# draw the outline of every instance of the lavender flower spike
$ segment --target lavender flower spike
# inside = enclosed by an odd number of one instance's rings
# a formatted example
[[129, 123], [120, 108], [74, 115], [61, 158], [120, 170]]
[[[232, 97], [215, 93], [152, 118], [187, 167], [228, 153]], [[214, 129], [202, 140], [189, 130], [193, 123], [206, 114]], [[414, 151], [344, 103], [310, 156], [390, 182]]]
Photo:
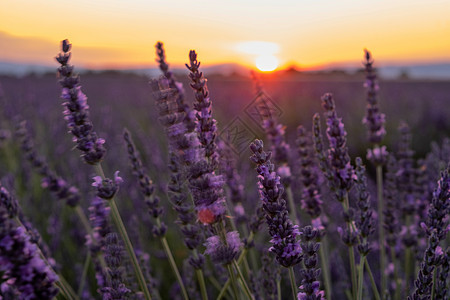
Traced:
[[293, 225], [291, 220], [289, 219], [285, 200], [281, 198], [283, 194], [283, 186], [280, 181], [280, 177], [274, 172], [274, 165], [270, 162], [271, 154], [263, 151], [263, 142], [260, 140], [255, 140], [250, 146], [253, 153], [251, 159], [257, 166], [256, 170], [258, 174], [260, 196], [263, 203], [263, 207], [266, 215], [266, 219], [269, 229], [269, 233], [272, 238], [271, 242], [273, 245], [269, 250], [276, 254], [277, 261], [283, 266], [287, 268], [291, 267], [301, 262], [302, 258], [302, 251], [297, 237], [300, 233], [297, 225]]
[[197, 53], [192, 49], [189, 54], [190, 61], [190, 65], [186, 65], [190, 72], [189, 76], [192, 82], [191, 86], [193, 89], [196, 102], [194, 104], [194, 109], [198, 112], [196, 113], [197, 123], [197, 128], [196, 128], [199, 140], [205, 151], [205, 155], [211, 162], [214, 167], [217, 163], [218, 157], [216, 150], [217, 146], [215, 141], [217, 133], [216, 121], [212, 116], [212, 111], [211, 102], [206, 82], [207, 81], [204, 77], [202, 72], [199, 72], [200, 62], [197, 61]]
[[83, 152], [82, 157], [86, 163], [94, 165], [99, 163], [103, 158], [106, 152], [104, 147], [105, 139], [98, 138], [89, 117], [89, 108], [86, 95], [81, 91], [80, 80], [79, 76], [74, 76], [73, 71], [74, 67], [68, 64], [71, 55], [70, 51], [71, 45], [67, 40], [62, 40], [62, 52], [55, 58], [61, 65], [58, 69], [58, 73], [61, 78], [59, 81], [62, 87], [62, 92], [61, 97], [64, 101], [63, 106], [65, 106], [64, 114], [69, 130], [74, 136], [73, 140], [77, 145], [76, 147]]
[[369, 141], [374, 144], [379, 144], [382, 140], [386, 133], [384, 126], [385, 120], [385, 115], [379, 112], [377, 100], [377, 92], [379, 88], [377, 81], [377, 77], [374, 70], [373, 65], [374, 62], [369, 51], [365, 49], [365, 60], [364, 64], [366, 73], [366, 81], [364, 85], [367, 90], [367, 108], [366, 115], [363, 120], [363, 122], [368, 128], [368, 133]]
[[57, 275], [53, 272], [40, 256], [37, 246], [31, 242], [25, 228], [21, 227], [16, 227], [13, 220], [9, 218], [8, 214], [4, 207], [0, 206], [0, 273], [2, 273], [2, 279], [14, 285], [14, 286], [20, 294], [19, 299], [52, 299], [58, 294], [58, 290], [54, 285], [58, 279]]
[[331, 172], [331, 176], [327, 176], [331, 188], [336, 194], [338, 201], [344, 201], [344, 194], [346, 193], [352, 188], [355, 177], [355, 173], [353, 168], [350, 163], [350, 159], [346, 145], [346, 132], [341, 118], [338, 118], [335, 108], [334, 100], [332, 94], [328, 93], [322, 97], [322, 103], [323, 107], [326, 111], [327, 125], [327, 135], [330, 146], [328, 153], [329, 168], [328, 172]]
[[116, 233], [109, 233], [106, 238], [105, 260], [108, 266], [108, 271], [109, 277], [108, 286], [102, 288], [103, 298], [105, 300], [123, 299], [127, 299], [127, 297], [131, 292], [125, 285], [123, 282], [121, 265], [122, 261], [123, 253], [122, 247], [119, 243], [118, 237]]
[[450, 211], [450, 163], [446, 170], [442, 172], [441, 177], [435, 190], [433, 194], [431, 205], [428, 211], [428, 215], [427, 219], [426, 224], [421, 224], [427, 231], [429, 235], [433, 229], [437, 230], [439, 239], [442, 240], [444, 239], [449, 229], [449, 220], [448, 218]]

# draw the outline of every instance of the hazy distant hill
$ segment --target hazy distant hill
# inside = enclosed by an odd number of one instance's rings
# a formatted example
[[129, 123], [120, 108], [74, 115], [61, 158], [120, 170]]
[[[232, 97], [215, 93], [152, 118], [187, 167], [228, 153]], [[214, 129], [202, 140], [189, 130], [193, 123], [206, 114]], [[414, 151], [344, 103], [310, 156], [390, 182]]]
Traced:
[[[387, 79], [403, 78], [422, 79], [429, 79], [450, 80], [450, 63], [437, 63], [433, 64], [399, 65], [382, 66], [378, 68], [378, 75]], [[35, 64], [25, 64], [6, 62], [0, 62], [0, 75], [4, 75], [23, 76], [31, 73], [40, 74], [55, 72], [57, 67], [56, 62], [54, 66], [50, 66]], [[247, 68], [237, 64], [220, 64], [222, 65], [205, 66], [202, 71], [209, 75], [218, 74], [228, 76], [235, 73], [241, 75], [248, 76], [249, 72]], [[156, 68], [122, 69], [116, 71], [135, 73], [141, 75], [146, 75], [152, 77], [156, 77], [160, 75], [160, 71]], [[336, 71], [344, 73], [354, 73], [361, 69], [354, 67], [335, 67], [333, 68], [326, 68], [322, 70], [325, 72]], [[186, 68], [173, 68], [174, 73], [187, 73]], [[87, 69], [77, 68], [78, 72], [88, 71]], [[322, 72], [319, 69], [313, 72]]]

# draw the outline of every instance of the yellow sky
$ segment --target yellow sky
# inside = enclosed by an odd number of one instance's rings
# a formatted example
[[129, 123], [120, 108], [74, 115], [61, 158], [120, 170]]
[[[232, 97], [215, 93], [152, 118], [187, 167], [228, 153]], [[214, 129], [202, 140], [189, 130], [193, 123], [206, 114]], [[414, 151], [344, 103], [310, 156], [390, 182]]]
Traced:
[[196, 49], [199, 54], [199, 60], [208, 65], [233, 62], [253, 66], [257, 55], [239, 49], [240, 42], [261, 41], [273, 43], [279, 48], [273, 53], [281, 64], [295, 64], [306, 67], [330, 64], [361, 61], [364, 47], [370, 49], [378, 62], [427, 62], [450, 61], [450, 1], [424, 0], [380, 0], [376, 1], [354, 0], [230, 0], [223, 1], [209, 0], [127, 0], [79, 0], [73, 1], [51, 0], [0, 0], [0, 61], [27, 62], [51, 65], [59, 47], [59, 41], [67, 37], [73, 44], [73, 63], [79, 66], [96, 67], [154, 66], [154, 44], [159, 40], [164, 42], [169, 62], [173, 65], [182, 65], [187, 61], [189, 49]]

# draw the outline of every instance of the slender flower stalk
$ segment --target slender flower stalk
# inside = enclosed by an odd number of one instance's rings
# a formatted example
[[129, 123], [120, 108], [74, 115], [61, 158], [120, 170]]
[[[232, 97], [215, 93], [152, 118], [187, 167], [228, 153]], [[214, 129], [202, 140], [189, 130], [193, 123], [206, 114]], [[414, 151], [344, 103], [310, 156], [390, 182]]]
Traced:
[[[197, 53], [191, 49], [189, 56], [189, 62], [186, 66], [190, 72], [191, 86], [194, 92], [195, 101], [193, 106], [196, 111], [196, 130], [202, 156], [196, 164], [191, 170], [190, 177], [190, 188], [198, 216], [199, 221], [206, 225], [216, 225], [219, 229], [219, 234], [215, 236], [216, 239], [220, 237], [221, 242], [228, 247], [235, 248], [238, 239], [233, 238], [231, 243], [228, 236], [236, 236], [231, 232], [227, 232], [223, 223], [223, 219], [226, 211], [224, 193], [223, 189], [224, 181], [223, 177], [216, 174], [220, 155], [218, 151], [216, 142], [217, 130], [216, 121], [212, 115], [212, 104], [206, 82], [202, 72], [199, 71], [200, 63], [197, 59]], [[253, 298], [243, 277], [238, 264], [234, 263], [234, 257], [232, 260], [233, 264], [226, 264], [231, 271], [230, 274], [232, 280], [234, 276], [231, 266], [233, 265], [241, 280], [244, 291], [251, 300]], [[206, 253], [211, 256], [212, 252], [206, 251]]]
[[[299, 164], [301, 168], [300, 172], [300, 176], [303, 187], [302, 197], [301, 201], [302, 209], [311, 217], [311, 221], [314, 229], [319, 231], [319, 235], [317, 237], [317, 242], [321, 241], [325, 233], [320, 217], [322, 210], [322, 201], [320, 193], [319, 174], [318, 175], [319, 169], [315, 157], [313, 140], [311, 136], [301, 124], [297, 130], [297, 142], [299, 158]], [[329, 270], [329, 264], [327, 264], [326, 253], [322, 242], [322, 247], [319, 247], [319, 254], [325, 286], [325, 294], [328, 300], [332, 300], [332, 292], [330, 275]]]
[[81, 197], [78, 188], [72, 186], [64, 179], [51, 170], [45, 158], [39, 155], [36, 149], [35, 144], [27, 127], [27, 121], [23, 121], [18, 123], [16, 130], [16, 135], [19, 139], [21, 144], [21, 148], [24, 153], [26, 158], [42, 177], [42, 187], [49, 189], [56, 197], [59, 200], [65, 201], [68, 206], [75, 207], [79, 204]]
[[62, 87], [62, 93], [61, 98], [66, 102], [62, 103], [65, 107], [64, 113], [70, 133], [74, 136], [73, 141], [78, 145], [76, 146], [82, 153], [82, 157], [85, 162], [94, 166], [98, 176], [95, 180], [95, 184], [98, 196], [107, 200], [111, 209], [111, 215], [124, 242], [129, 256], [130, 256], [137, 280], [142, 291], [146, 299], [151, 299], [145, 280], [132, 246], [115, 201], [114, 196], [117, 190], [117, 185], [118, 177], [116, 172], [114, 181], [105, 177], [103, 170], [100, 163], [105, 155], [106, 151], [104, 146], [105, 140], [98, 137], [94, 130], [89, 117], [89, 107], [87, 104], [87, 98], [81, 90], [80, 81], [79, 76], [74, 76], [73, 71], [74, 67], [69, 64], [71, 44], [66, 40], [62, 40], [62, 52], [55, 58], [61, 65], [58, 69], [58, 73], [61, 78], [60, 83]]
[[374, 148], [368, 150], [367, 158], [376, 166], [376, 173], [378, 205], [378, 228], [379, 234], [380, 256], [381, 290], [383, 296], [387, 287], [386, 266], [385, 240], [384, 225], [384, 213], [383, 184], [382, 166], [386, 164], [387, 156], [386, 146], [379, 146], [386, 133], [384, 126], [385, 120], [385, 115], [379, 112], [379, 109], [377, 101], [377, 94], [379, 87], [376, 74], [373, 65], [374, 62], [370, 52], [365, 49], [365, 59], [364, 64], [366, 75], [366, 81], [364, 85], [367, 90], [367, 104], [366, 115], [363, 119], [363, 123], [368, 127], [368, 139]]
[[365, 174], [365, 169], [361, 158], [357, 157], [355, 161], [356, 163], [356, 177], [357, 175], [356, 185], [358, 192], [358, 201], [357, 205], [358, 209], [358, 215], [355, 224], [359, 235], [358, 246], [358, 250], [360, 254], [359, 272], [358, 279], [358, 292], [357, 299], [362, 299], [364, 276], [364, 266], [366, 258], [371, 249], [367, 238], [374, 232], [374, 223], [372, 217], [372, 211], [370, 207], [370, 196], [367, 190], [367, 180]]
[[403, 223], [402, 229], [400, 233], [402, 244], [406, 248], [404, 257], [405, 257], [404, 266], [405, 264], [405, 288], [407, 294], [408, 288], [412, 280], [414, 260], [412, 256], [418, 244], [417, 238], [418, 226], [414, 220], [417, 213], [416, 194], [415, 182], [417, 173], [414, 167], [414, 160], [413, 158], [414, 152], [411, 147], [412, 141], [412, 136], [410, 128], [406, 123], [402, 122], [399, 127], [398, 130], [400, 134], [399, 147], [396, 154], [397, 162], [396, 184], [397, 184], [398, 195], [400, 199], [400, 205], [401, 219]]
[[161, 221], [160, 216], [163, 212], [163, 209], [158, 205], [160, 201], [158, 197], [153, 194], [154, 190], [154, 187], [152, 182], [146, 173], [140, 159], [139, 154], [135, 147], [129, 132], [126, 129], [124, 133], [124, 138], [127, 144], [128, 153], [133, 172], [139, 181], [141, 192], [144, 197], [149, 210], [149, 214], [155, 219], [155, 223], [152, 229], [152, 232], [154, 236], [159, 238], [162, 244], [171, 265], [173, 271], [177, 279], [185, 299], [188, 299], [188, 295], [179, 271], [174, 260], [173, 255], [165, 236], [167, 226]]
[[320, 120], [318, 115], [315, 115], [313, 121], [314, 141], [316, 152], [318, 156], [321, 168], [325, 176], [328, 180], [329, 187], [334, 192], [337, 199], [342, 204], [344, 211], [344, 216], [347, 226], [345, 230], [340, 230], [341, 237], [343, 241], [348, 247], [351, 270], [352, 286], [352, 296], [355, 300], [357, 292], [357, 278], [354, 253], [353, 247], [356, 243], [357, 238], [353, 222], [353, 210], [349, 204], [348, 194], [354, 184], [355, 174], [354, 170], [350, 163], [350, 159], [346, 143], [346, 132], [341, 118], [338, 118], [335, 108], [334, 100], [332, 94], [328, 93], [322, 97], [322, 105], [326, 112], [325, 113], [327, 120], [327, 135], [330, 147], [326, 154], [323, 146], [320, 129]]

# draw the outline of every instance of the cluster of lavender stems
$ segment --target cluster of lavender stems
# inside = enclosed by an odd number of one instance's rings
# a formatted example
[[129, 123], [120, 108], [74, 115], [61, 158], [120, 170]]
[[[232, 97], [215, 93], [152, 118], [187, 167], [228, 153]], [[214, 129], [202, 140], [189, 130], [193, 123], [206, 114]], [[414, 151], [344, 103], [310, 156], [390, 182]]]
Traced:
[[216, 174], [219, 164], [219, 154], [216, 142], [217, 130], [216, 121], [212, 115], [212, 104], [206, 82], [202, 72], [199, 71], [200, 63], [197, 59], [197, 53], [191, 49], [189, 56], [189, 62], [186, 66], [190, 72], [189, 76], [194, 94], [195, 101], [193, 106], [196, 111], [196, 128], [195, 128], [200, 145], [199, 146], [202, 157], [190, 171], [190, 189], [198, 214], [199, 220], [205, 224], [215, 227], [215, 235], [208, 238], [205, 245], [208, 249], [204, 252], [209, 254], [213, 261], [221, 263], [227, 267], [233, 289], [234, 296], [238, 298], [237, 285], [235, 275], [235, 271], [239, 277], [242, 284], [242, 289], [249, 300], [254, 298], [243, 276], [239, 266], [235, 259], [242, 247], [238, 231], [229, 231], [225, 228], [223, 220], [226, 210], [226, 202], [223, 189], [224, 181], [222, 176]]
[[[333, 226], [321, 222], [327, 219], [326, 193], [321, 194], [321, 170], [332, 193], [342, 207], [345, 226], [336, 228], [348, 250], [351, 278], [351, 290], [335, 291], [334, 298], [345, 293], [348, 299], [360, 300], [369, 294], [364, 284], [368, 276], [375, 299], [424, 299], [447, 299], [449, 260], [448, 240], [450, 203], [450, 149], [448, 141], [440, 147], [435, 145], [428, 157], [416, 163], [411, 146], [411, 133], [407, 124], [400, 124], [399, 150], [388, 153], [381, 143], [386, 133], [384, 128], [385, 116], [379, 111], [377, 99], [378, 84], [370, 52], [365, 51], [367, 111], [362, 123], [367, 125], [370, 145], [367, 158], [376, 169], [377, 214], [373, 213], [369, 181], [363, 161], [359, 156], [352, 166], [347, 147], [347, 136], [342, 119], [337, 116], [333, 95], [325, 94], [322, 98], [327, 127], [328, 149], [322, 140], [319, 114], [313, 117], [312, 138], [304, 127], [299, 126], [297, 144], [299, 175], [299, 205], [295, 206], [290, 165], [291, 149], [285, 138], [285, 128], [273, 115], [268, 104], [270, 100], [254, 74], [257, 89], [256, 98], [263, 128], [272, 152], [265, 152], [262, 140], [255, 140], [250, 146], [252, 162], [256, 164], [259, 202], [250, 209], [244, 186], [228, 148], [219, 141], [217, 123], [213, 116], [211, 98], [195, 52], [190, 50], [188, 67], [194, 98], [193, 110], [185, 101], [185, 91], [170, 70], [162, 43], [156, 43], [157, 62], [164, 77], [150, 82], [156, 101], [160, 122], [164, 126], [168, 142], [169, 180], [164, 188], [168, 201], [176, 212], [184, 243], [189, 252], [184, 259], [183, 275], [179, 271], [166, 238], [165, 214], [152, 182], [146, 172], [130, 133], [125, 129], [124, 134], [130, 165], [153, 222], [150, 230], [161, 242], [177, 281], [172, 287], [171, 297], [208, 300], [214, 287], [219, 291], [218, 300], [228, 296], [233, 299], [281, 299], [283, 285], [279, 265], [288, 269], [293, 299], [332, 299], [331, 274], [343, 263], [328, 259], [327, 238], [331, 241]], [[87, 98], [81, 90], [80, 80], [69, 63], [71, 45], [64, 39], [61, 52], [57, 57], [64, 110], [64, 119], [84, 162], [93, 166], [97, 174], [93, 179], [94, 194], [89, 208], [90, 216], [89, 222], [80, 206], [81, 194], [51, 169], [45, 158], [39, 155], [25, 122], [19, 123], [16, 133], [25, 157], [42, 177], [42, 185], [75, 210], [86, 231], [88, 252], [76, 293], [59, 273], [55, 263], [36, 229], [25, 218], [17, 201], [7, 189], [0, 185], [0, 298], [5, 299], [52, 299], [59, 293], [67, 299], [89, 299], [88, 274], [92, 263], [97, 281], [97, 292], [105, 299], [145, 299], [160, 298], [158, 290], [152, 292], [143, 271], [149, 261], [144, 259], [138, 262], [137, 256], [141, 251], [131, 243], [116, 204], [119, 187], [123, 180], [117, 170], [110, 179], [104, 175], [101, 163], [105, 157], [105, 140], [97, 136], [89, 116]], [[375, 251], [379, 250], [380, 280], [376, 282], [369, 264]], [[264, 232], [270, 236], [270, 247], [262, 243]], [[371, 241], [378, 221], [378, 243]], [[128, 260], [132, 264], [135, 279], [126, 268]], [[434, 173], [446, 167], [438, 181]], [[298, 286], [294, 273], [294, 267], [302, 282]], [[302, 221], [297, 218], [297, 207], [302, 209]], [[109, 223], [110, 217], [113, 221], [121, 239]], [[278, 266], [271, 266], [271, 257], [275, 257]], [[265, 219], [268, 230], [260, 230]], [[256, 258], [259, 253], [262, 259], [260, 267]], [[386, 257], [386, 250], [390, 250], [390, 261]], [[251, 255], [251, 267], [247, 260], [247, 254]], [[129, 254], [124, 258], [123, 245]], [[299, 221], [308, 226], [298, 228]], [[383, 185], [383, 167], [386, 171]]]
[[205, 261], [203, 254], [199, 253], [198, 249], [203, 239], [203, 231], [200, 225], [196, 221], [195, 209], [188, 199], [189, 189], [184, 183], [186, 179], [190, 182], [190, 171], [195, 165], [199, 156], [199, 143], [197, 135], [195, 131], [196, 125], [194, 111], [185, 102], [183, 85], [177, 81], [170, 70], [165, 57], [165, 51], [162, 43], [158, 42], [156, 46], [157, 61], [160, 69], [165, 77], [159, 80], [151, 82], [157, 103], [161, 122], [166, 128], [166, 132], [169, 144], [169, 162], [170, 180], [168, 186], [168, 196], [178, 214], [178, 220], [175, 222], [179, 225], [184, 237], [184, 243], [191, 252], [188, 262], [195, 270], [198, 282], [200, 287], [202, 299], [207, 299], [207, 293], [206, 286], [202, 269]]
[[372, 145], [372, 149], [369, 148], [367, 157], [376, 167], [377, 197], [377, 206], [380, 253], [381, 290], [382, 296], [383, 296], [387, 287], [386, 268], [385, 238], [384, 225], [384, 209], [383, 186], [383, 167], [387, 161], [388, 153], [385, 146], [380, 145], [386, 133], [384, 126], [385, 120], [385, 115], [379, 111], [377, 96], [379, 88], [377, 77], [374, 67], [373, 68], [374, 61], [370, 52], [365, 49], [364, 63], [366, 78], [364, 85], [367, 91], [367, 96], [366, 115], [363, 119], [363, 123], [367, 126], [368, 138], [369, 141]]
[[[349, 203], [349, 193], [354, 185], [356, 177], [355, 170], [351, 164], [346, 143], [346, 133], [342, 119], [337, 116], [334, 100], [332, 94], [327, 93], [322, 98], [322, 105], [325, 110], [326, 121], [327, 125], [327, 135], [330, 148], [326, 152], [322, 141], [320, 127], [320, 117], [316, 114], [313, 119], [314, 143], [320, 166], [328, 182], [330, 188], [334, 193], [336, 198], [342, 205], [344, 210], [343, 215], [345, 221], [347, 225], [345, 229], [340, 228], [341, 239], [348, 247], [352, 287], [352, 298], [357, 300], [358, 290], [358, 278], [355, 260], [354, 247], [358, 242], [357, 230], [354, 224], [354, 212]], [[362, 269], [363, 259], [359, 267]]]
[[294, 200], [291, 185], [292, 177], [289, 165], [289, 158], [290, 148], [285, 139], [285, 131], [286, 127], [278, 121], [276, 117], [273, 114], [269, 105], [270, 97], [263, 89], [263, 87], [256, 73], [251, 73], [256, 92], [255, 102], [257, 111], [260, 119], [261, 125], [265, 132], [267, 138], [270, 142], [274, 163], [278, 166], [277, 171], [285, 188], [291, 218], [294, 222], [298, 222], [297, 209]]
[[3, 295], [6, 299], [52, 299], [59, 292], [64, 295], [67, 299], [76, 299], [76, 294], [61, 274], [56, 272], [56, 265], [54, 260], [49, 253], [48, 246], [43, 242], [39, 233], [25, 217], [17, 200], [7, 189], [0, 184], [0, 270], [3, 274], [2, 279], [6, 282], [1, 286], [0, 297]]
[[179, 271], [177, 267], [165, 235], [167, 228], [165, 224], [161, 221], [160, 217], [163, 213], [163, 209], [159, 205], [160, 199], [154, 195], [154, 187], [152, 182], [146, 173], [144, 169], [137, 150], [132, 140], [130, 133], [126, 129], [124, 132], [124, 139], [126, 143], [130, 162], [133, 172], [137, 178], [140, 186], [141, 192], [145, 199], [145, 201], [149, 210], [149, 214], [156, 220], [152, 230], [153, 235], [161, 240], [162, 245], [181, 288], [184, 297], [188, 300], [188, 295]]
[[65, 107], [64, 113], [70, 133], [74, 136], [73, 141], [77, 143], [77, 147], [82, 153], [83, 160], [88, 164], [93, 165], [98, 176], [95, 180], [95, 186], [97, 189], [97, 195], [107, 200], [111, 210], [111, 216], [125, 244], [129, 256], [131, 260], [137, 281], [142, 292], [147, 300], [151, 298], [144, 276], [140, 267], [118, 209], [114, 198], [119, 180], [117, 176], [117, 172], [114, 180], [106, 178], [100, 163], [105, 155], [106, 151], [103, 145], [105, 140], [97, 137], [92, 124], [89, 118], [89, 107], [87, 104], [87, 98], [81, 90], [80, 82], [80, 78], [73, 73], [74, 67], [69, 64], [71, 44], [66, 40], [62, 40], [62, 52], [55, 58], [61, 65], [58, 69], [58, 73], [61, 78], [60, 83], [62, 87], [62, 93], [61, 98], [66, 102], [62, 103]]

